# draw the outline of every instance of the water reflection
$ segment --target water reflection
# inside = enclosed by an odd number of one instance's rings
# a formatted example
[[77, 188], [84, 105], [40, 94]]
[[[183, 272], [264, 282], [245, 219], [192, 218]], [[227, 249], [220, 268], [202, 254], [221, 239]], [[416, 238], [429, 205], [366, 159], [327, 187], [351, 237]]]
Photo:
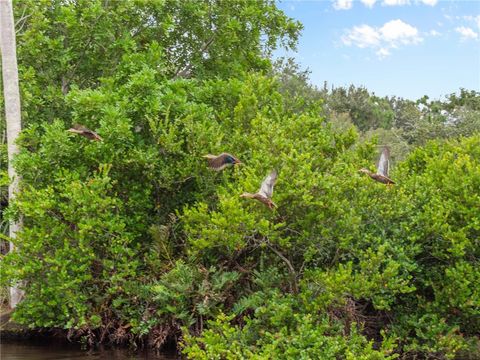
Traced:
[[169, 360], [180, 359], [175, 354], [159, 353], [148, 351], [133, 352], [125, 349], [108, 349], [82, 350], [79, 345], [54, 342], [43, 342], [43, 343], [28, 341], [18, 342], [6, 341], [2, 341], [0, 345], [0, 360], [66, 360], [70, 359], [79, 360], [98, 360], [102, 359], [123, 360], [135, 360], [139, 359], [150, 360]]

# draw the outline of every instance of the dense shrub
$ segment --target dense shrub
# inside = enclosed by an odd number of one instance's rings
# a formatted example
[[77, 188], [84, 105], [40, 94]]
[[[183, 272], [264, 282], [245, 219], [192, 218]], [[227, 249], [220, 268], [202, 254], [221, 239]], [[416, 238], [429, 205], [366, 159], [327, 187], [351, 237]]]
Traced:
[[[76, 328], [81, 334], [102, 328], [112, 339], [135, 338], [156, 334], [151, 343], [160, 345], [168, 335], [181, 336], [180, 327], [185, 330], [185, 354], [209, 357], [210, 351], [234, 355], [285, 354], [289, 356], [391, 356], [393, 351], [455, 354], [478, 334], [478, 247], [475, 243], [479, 232], [479, 169], [478, 136], [447, 143], [434, 142], [413, 152], [392, 174], [398, 184], [390, 189], [356, 173], [359, 167], [372, 165], [377, 154], [372, 145], [358, 143], [355, 131], [336, 133], [316, 112], [316, 107], [297, 115], [284, 108], [275, 81], [260, 75], [245, 75], [243, 79], [198, 81], [164, 81], [159, 73], [145, 66], [132, 74], [118, 73], [118, 78], [95, 90], [76, 91], [69, 96], [75, 120], [97, 129], [105, 141], [93, 142], [68, 134], [62, 121], [29, 129], [22, 138], [23, 149], [16, 162], [24, 178], [23, 191], [11, 213], [22, 212], [26, 225], [18, 240], [19, 251], [4, 260], [4, 276], [23, 281], [28, 294], [14, 317], [31, 326]], [[243, 191], [255, 191], [268, 171], [274, 167], [280, 173], [273, 197], [279, 208], [273, 212], [257, 202], [238, 197]], [[218, 173], [208, 171], [200, 154], [233, 151], [246, 165]]]
[[[429, 143], [413, 152], [391, 172], [397, 184], [389, 188], [357, 173], [362, 166], [373, 169], [378, 150], [374, 141], [363, 141], [354, 126], [339, 126], [319, 101], [289, 94], [281, 77], [272, 76], [264, 53], [273, 50], [277, 40], [294, 41], [299, 25], [284, 17], [271, 2], [238, 2], [241, 19], [220, 1], [215, 11], [231, 20], [222, 24], [222, 39], [211, 50], [224, 62], [223, 67], [207, 56], [194, 56], [192, 66], [182, 57], [182, 64], [191, 70], [190, 76], [181, 76], [172, 68], [174, 39], [155, 38], [173, 28], [186, 58], [196, 46], [200, 28], [185, 42], [172, 19], [177, 17], [186, 24], [206, 15], [203, 4], [190, 1], [185, 9], [173, 0], [139, 6], [143, 11], [131, 13], [134, 1], [108, 8], [100, 2], [88, 9], [83, 2], [61, 3], [39, 11], [19, 37], [25, 66], [21, 71], [24, 87], [27, 127], [20, 138], [21, 152], [14, 162], [23, 179], [21, 194], [2, 216], [23, 217], [24, 228], [15, 241], [19, 251], [2, 258], [1, 277], [3, 286], [20, 281], [27, 294], [13, 315], [16, 320], [31, 327], [60, 327], [91, 342], [147, 342], [157, 348], [174, 338], [189, 358], [300, 358], [391, 359], [401, 356], [448, 357], [477, 351], [480, 328], [479, 270], [480, 194], [480, 135]], [[69, 60], [71, 48], [50, 26], [67, 25], [62, 30], [80, 44], [86, 35], [75, 30], [78, 21], [97, 22], [106, 34], [125, 34], [107, 46], [98, 46], [112, 37], [93, 39], [76, 68]], [[367, 113], [375, 115], [375, 125], [389, 127], [394, 119], [389, 111], [386, 118], [372, 99], [365, 102], [366, 91], [352, 91], [362, 129], [369, 129]], [[273, 212], [257, 201], [241, 198], [243, 191], [255, 192], [268, 172], [274, 169], [280, 174], [272, 198], [278, 206]], [[245, 164], [216, 173], [208, 169], [202, 154], [234, 153]], [[43, 92], [53, 60], [71, 79], [66, 90], [58, 80]], [[93, 142], [65, 131], [75, 122], [97, 131], [104, 141]], [[36, 34], [52, 55], [35, 64], [31, 34]], [[145, 18], [151, 12], [158, 21], [138, 33], [124, 32]], [[475, 133], [476, 113], [471, 113], [467, 134]], [[243, 49], [239, 40], [246, 31], [252, 41]], [[166, 14], [177, 14], [164, 24], [159, 20]], [[247, 27], [245, 18], [257, 19]], [[260, 42], [261, 34], [268, 35], [265, 43]], [[106, 15], [115, 14], [110, 24]], [[338, 103], [345, 106], [343, 95]]]

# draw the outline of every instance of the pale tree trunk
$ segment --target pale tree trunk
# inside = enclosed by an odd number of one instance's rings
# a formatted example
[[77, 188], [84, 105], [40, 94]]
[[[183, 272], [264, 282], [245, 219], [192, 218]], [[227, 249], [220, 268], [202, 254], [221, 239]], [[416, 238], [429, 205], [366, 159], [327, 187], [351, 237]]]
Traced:
[[[9, 203], [13, 200], [19, 188], [19, 179], [12, 164], [12, 159], [19, 152], [15, 142], [20, 132], [21, 128], [20, 97], [18, 79], [18, 71], [16, 53], [16, 44], [12, 4], [12, 0], [0, 0], [0, 48], [2, 59], [2, 68], [6, 122], [8, 150], [8, 172], [10, 180], [9, 191]], [[23, 292], [15, 286], [10, 288], [10, 305], [13, 309], [23, 297]], [[22, 227], [21, 221], [11, 221], [9, 228], [9, 234], [11, 238], [15, 238], [17, 233]], [[10, 251], [14, 251], [14, 245], [10, 242]]]

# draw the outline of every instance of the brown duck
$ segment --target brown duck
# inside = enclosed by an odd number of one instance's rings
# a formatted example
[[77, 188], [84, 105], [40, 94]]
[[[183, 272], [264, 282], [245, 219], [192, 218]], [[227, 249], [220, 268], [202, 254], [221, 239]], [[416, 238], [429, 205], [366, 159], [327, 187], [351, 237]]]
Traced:
[[389, 157], [390, 155], [389, 148], [385, 146], [382, 151], [378, 164], [376, 173], [372, 173], [372, 172], [365, 168], [360, 169], [359, 171], [366, 174], [371, 178], [376, 181], [385, 184], [392, 185], [396, 183], [388, 177], [389, 169]]
[[248, 193], [244, 193], [240, 196], [243, 198], [250, 198], [255, 199], [265, 204], [268, 208], [272, 210], [276, 206], [271, 199], [273, 193], [273, 189], [277, 179], [277, 173], [274, 169], [263, 181], [260, 188], [258, 192], [254, 194]]
[[202, 156], [207, 159], [209, 167], [216, 171], [220, 171], [224, 169], [229, 166], [233, 166], [238, 164], [242, 164], [241, 161], [234, 156], [228, 153], [223, 153], [219, 155], [212, 155], [210, 154]]
[[82, 125], [76, 124], [71, 128], [67, 130], [67, 131], [78, 134], [87, 138], [90, 140], [98, 141], [102, 141], [103, 139], [95, 132], [89, 129]]

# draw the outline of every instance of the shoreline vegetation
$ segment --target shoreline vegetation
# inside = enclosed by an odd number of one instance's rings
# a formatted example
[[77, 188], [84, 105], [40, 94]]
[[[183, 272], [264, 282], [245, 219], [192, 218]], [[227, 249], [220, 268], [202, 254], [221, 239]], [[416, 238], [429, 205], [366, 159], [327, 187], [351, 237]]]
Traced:
[[[308, 74], [290, 59], [272, 61], [272, 52], [279, 47], [294, 49], [303, 25], [287, 16], [270, 0], [200, 1], [56, 1], [14, 0], [23, 128], [14, 165], [22, 180], [16, 200], [8, 202], [7, 152], [4, 139], [0, 145], [0, 235], [8, 241], [8, 221], [22, 217], [24, 226], [14, 243], [17, 251], [1, 255], [0, 282], [3, 303], [8, 285], [20, 284], [26, 294], [12, 315], [12, 320], [29, 329], [54, 329], [71, 340], [91, 346], [105, 344], [162, 349], [174, 344], [185, 357], [195, 359], [295, 359], [299, 358], [344, 359], [437, 359], [474, 358], [480, 351], [480, 213], [480, 92], [464, 89], [436, 101], [425, 97], [415, 101], [394, 97], [379, 97], [362, 87], [316, 88], [309, 83]], [[388, 185], [374, 181], [364, 174], [374, 175], [378, 159], [388, 146]], [[0, 135], [6, 130], [3, 111], [0, 120]]]

